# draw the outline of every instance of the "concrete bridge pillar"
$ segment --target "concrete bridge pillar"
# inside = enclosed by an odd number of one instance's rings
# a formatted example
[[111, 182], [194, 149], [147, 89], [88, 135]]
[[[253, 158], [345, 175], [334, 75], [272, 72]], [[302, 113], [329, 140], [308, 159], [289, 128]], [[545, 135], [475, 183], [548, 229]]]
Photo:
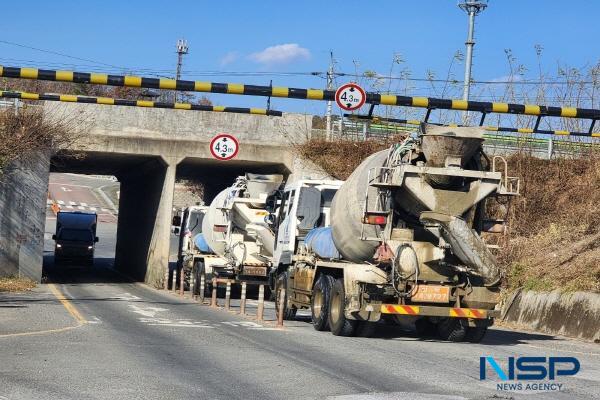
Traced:
[[115, 265], [119, 269], [135, 278], [157, 287], [162, 287], [165, 273], [169, 260], [169, 241], [176, 170], [178, 160], [174, 158], [154, 157], [132, 171], [123, 171], [118, 174], [121, 185], [116, 253], [115, 258]]

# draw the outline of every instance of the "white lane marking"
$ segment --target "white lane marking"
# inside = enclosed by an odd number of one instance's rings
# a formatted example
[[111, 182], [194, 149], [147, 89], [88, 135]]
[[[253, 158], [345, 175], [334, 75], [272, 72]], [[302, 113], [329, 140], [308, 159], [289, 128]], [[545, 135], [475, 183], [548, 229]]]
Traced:
[[[435, 394], [411, 392], [383, 392], [379, 393], [363, 393], [346, 395], [332, 396], [325, 397], [328, 400], [387, 400], [391, 399], [398, 400], [467, 400], [467, 397], [452, 395]], [[513, 397], [505, 397], [509, 399]]]
[[280, 331], [283, 329], [279, 328], [273, 328], [265, 327], [261, 327], [259, 328], [246, 328], [249, 330], [266, 331]]
[[84, 210], [86, 209], [82, 206], [81, 206], [76, 207], [80, 210]]
[[63, 186], [61, 186], [61, 189], [65, 192], [71, 192], [72, 190], [68, 188], [66, 188]]
[[202, 321], [194, 321], [187, 319], [178, 319], [156, 318], [146, 318], [140, 317], [139, 321], [146, 324], [150, 326], [158, 326], [181, 327], [204, 328], [215, 328], [212, 326], [204, 320]]
[[87, 185], [82, 185], [66, 183], [54, 182], [50, 182], [49, 185], [62, 185], [62, 187], [67, 186], [72, 187], [76, 187], [91, 188], [91, 186]]
[[109, 212], [109, 210], [105, 208], [101, 208], [101, 211], [104, 212]]
[[81, 202], [80, 205], [86, 207], [88, 206], [88, 204], [84, 202]]
[[125, 300], [127, 301], [140, 300], [140, 297], [133, 295], [128, 292], [126, 292], [119, 296], [111, 297], [111, 300]]
[[150, 324], [152, 323], [146, 325], [151, 326], [161, 326], [176, 327], [195, 328], [208, 328], [213, 329], [214, 327], [215, 326], [201, 325], [182, 325], [171, 323], [173, 324]]
[[259, 328], [264, 327], [261, 325], [253, 322], [247, 321], [224, 321], [226, 322], [221, 322], [221, 323], [226, 325], [240, 327], [255, 328]]
[[73, 206], [69, 205], [64, 206], [68, 209], [73, 209]]
[[77, 203], [73, 201], [69, 201], [69, 204], [73, 206], [77, 205]]
[[129, 305], [133, 312], [137, 313], [146, 317], [149, 317], [154, 318], [157, 313], [165, 311], [169, 311], [168, 309], [155, 307], [143, 307], [136, 305]]
[[64, 205], [65, 204], [63, 200], [57, 200], [57, 203], [60, 205]]
[[93, 316], [92, 318], [87, 321], [87, 323], [92, 324], [101, 324], [102, 322], [97, 316]]
[[97, 207], [89, 207], [89, 210], [94, 211], [98, 210], [95, 208]]

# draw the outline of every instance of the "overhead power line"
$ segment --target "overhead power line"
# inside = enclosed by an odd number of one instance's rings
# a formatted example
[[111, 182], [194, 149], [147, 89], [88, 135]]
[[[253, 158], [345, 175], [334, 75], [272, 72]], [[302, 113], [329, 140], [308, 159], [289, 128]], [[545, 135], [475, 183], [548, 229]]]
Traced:
[[111, 64], [85, 58], [79, 57], [74, 56], [63, 53], [45, 49], [35, 47], [17, 43], [4, 40], [0, 40], [0, 44], [1, 43], [37, 51], [46, 53], [56, 55], [63, 57], [77, 60], [81, 61], [90, 62], [96, 64], [113, 67], [115, 68], [126, 69], [122, 67]]
[[[558, 80], [560, 79], [555, 77], [542, 80], [521, 79], [517, 78], [513, 80], [472, 80], [470, 84], [513, 84], [517, 85], [524, 84], [528, 85], [551, 84], [595, 84], [600, 85], [600, 79], [591, 81], [579, 80]], [[448, 83], [463, 84], [463, 82], [457, 79], [416, 78], [397, 76], [387, 76], [376, 73], [365, 73], [361, 74], [337, 72], [334, 75], [345, 77], [388, 80], [395, 80], [421, 82]]]

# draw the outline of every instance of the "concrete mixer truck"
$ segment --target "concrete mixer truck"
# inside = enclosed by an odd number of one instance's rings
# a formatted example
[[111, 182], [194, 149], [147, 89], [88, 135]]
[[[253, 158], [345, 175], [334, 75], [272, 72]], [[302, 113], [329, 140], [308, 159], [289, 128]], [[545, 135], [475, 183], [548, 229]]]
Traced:
[[[506, 228], [503, 220], [486, 217], [486, 200], [494, 197], [503, 202], [518, 194], [519, 180], [508, 175], [506, 161], [501, 157], [488, 158], [482, 151], [483, 133], [480, 128], [454, 128], [423, 125], [420, 133], [369, 157], [340, 186], [288, 185], [280, 195], [271, 217], [277, 234], [272, 282], [286, 319], [292, 319], [298, 309], [310, 308], [315, 329], [343, 336], [371, 334], [381, 320], [413, 323], [420, 334], [435, 334], [443, 340], [479, 342], [499, 312], [494, 309], [499, 300], [500, 270], [488, 244], [482, 240], [481, 232], [501, 232]], [[333, 202], [325, 190], [336, 190]]]
[[195, 282], [200, 282], [201, 275], [205, 276], [207, 295], [210, 288], [210, 282], [213, 277], [230, 279], [236, 282], [244, 280], [252, 283], [267, 284], [270, 273], [275, 237], [268, 223], [269, 212], [265, 210], [267, 198], [282, 185], [283, 175], [265, 175], [248, 173], [244, 176], [238, 177], [232, 185], [219, 193], [205, 211], [202, 221], [202, 235], [194, 240], [196, 247], [204, 249], [194, 259]]

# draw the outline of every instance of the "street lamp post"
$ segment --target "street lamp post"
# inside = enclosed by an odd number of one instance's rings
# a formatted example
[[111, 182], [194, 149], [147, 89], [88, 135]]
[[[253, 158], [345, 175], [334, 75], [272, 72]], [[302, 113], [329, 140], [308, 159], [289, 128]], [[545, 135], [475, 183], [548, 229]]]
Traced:
[[[474, 32], [475, 16], [477, 15], [487, 7], [487, 0], [466, 0], [458, 4], [460, 8], [468, 14], [468, 35], [466, 43], [465, 41], [466, 49], [465, 72], [464, 77], [463, 100], [467, 101], [469, 99], [472, 64], [473, 48], [475, 44], [474, 37]], [[463, 124], [467, 125], [468, 119], [468, 113], [466, 110], [463, 114]]]

